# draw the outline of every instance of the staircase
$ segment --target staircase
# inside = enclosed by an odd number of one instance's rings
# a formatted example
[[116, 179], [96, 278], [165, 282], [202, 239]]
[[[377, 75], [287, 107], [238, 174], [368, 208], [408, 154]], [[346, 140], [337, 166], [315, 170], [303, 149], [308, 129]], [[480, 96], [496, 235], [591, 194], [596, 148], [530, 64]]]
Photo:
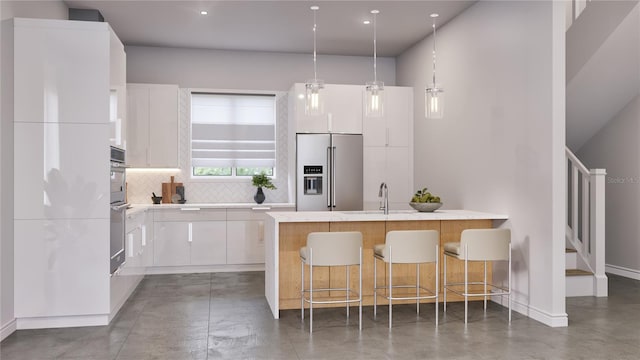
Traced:
[[606, 171], [602, 169], [587, 169], [567, 147], [566, 151], [567, 169], [567, 216], [565, 261], [566, 273], [566, 297], [583, 296], [591, 296], [606, 297], [608, 293], [608, 286], [605, 271], [605, 234], [604, 230], [605, 218], [605, 181]]

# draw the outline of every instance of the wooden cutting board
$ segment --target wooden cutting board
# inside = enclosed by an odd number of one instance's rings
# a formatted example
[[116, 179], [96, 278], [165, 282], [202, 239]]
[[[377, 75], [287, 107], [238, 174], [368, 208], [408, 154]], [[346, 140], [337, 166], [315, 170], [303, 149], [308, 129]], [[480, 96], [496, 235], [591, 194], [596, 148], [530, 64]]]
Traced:
[[170, 182], [168, 183], [162, 183], [162, 203], [172, 203], [171, 199], [174, 194], [176, 194], [176, 187], [178, 186], [182, 186], [183, 184], [178, 182], [174, 182], [174, 176], [170, 176]]

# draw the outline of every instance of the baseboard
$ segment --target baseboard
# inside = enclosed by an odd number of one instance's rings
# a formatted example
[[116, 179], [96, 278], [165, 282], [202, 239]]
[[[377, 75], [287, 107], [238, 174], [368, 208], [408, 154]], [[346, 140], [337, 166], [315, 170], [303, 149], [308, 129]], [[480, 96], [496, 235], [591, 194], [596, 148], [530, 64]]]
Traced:
[[[512, 310], [539, 322], [551, 327], [568, 327], [568, 314], [565, 313], [554, 315], [513, 299], [511, 301]], [[492, 301], [503, 306], [507, 307], [507, 298], [503, 296], [492, 297]]]
[[7, 337], [17, 330], [17, 324], [16, 319], [12, 319], [12, 320], [2, 326], [0, 330], [0, 341], [4, 340]]
[[605, 266], [605, 272], [629, 278], [636, 280], [640, 280], [640, 270], [632, 269], [627, 268], [615, 265], [611, 265], [607, 264]]
[[238, 265], [218, 265], [196, 266], [166, 266], [148, 267], [145, 274], [152, 274], [150, 275], [161, 274], [173, 274], [196, 273], [225, 272], [259, 271], [265, 271], [265, 264], [240, 264]]
[[46, 317], [22, 318], [16, 319], [17, 324], [16, 328], [19, 330], [28, 329], [59, 328], [72, 327], [101, 326], [108, 325], [109, 319], [109, 314], [101, 314], [99, 315], [64, 316]]

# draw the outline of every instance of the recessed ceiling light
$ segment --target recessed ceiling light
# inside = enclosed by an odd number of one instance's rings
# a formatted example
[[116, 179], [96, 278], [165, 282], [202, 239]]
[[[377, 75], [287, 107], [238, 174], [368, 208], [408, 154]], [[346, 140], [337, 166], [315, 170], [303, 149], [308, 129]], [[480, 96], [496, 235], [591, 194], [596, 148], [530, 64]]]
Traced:
[[434, 18], [436, 18], [440, 15], [437, 13], [433, 13], [429, 15], [431, 16], [429, 17]]
[[365, 20], [364, 19], [363, 24], [368, 25], [371, 23], [370, 20]]
[[204, 10], [199, 12], [201, 13], [199, 14], [204, 15], [208, 15], [208, 11]]

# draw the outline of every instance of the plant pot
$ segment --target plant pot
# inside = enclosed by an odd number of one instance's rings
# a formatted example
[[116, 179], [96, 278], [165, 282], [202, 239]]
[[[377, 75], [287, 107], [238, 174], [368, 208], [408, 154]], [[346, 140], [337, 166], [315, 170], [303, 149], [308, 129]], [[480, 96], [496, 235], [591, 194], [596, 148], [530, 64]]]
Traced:
[[265, 198], [265, 196], [263, 192], [262, 187], [258, 187], [257, 190], [257, 192], [254, 197], [254, 201], [258, 204], [262, 204], [264, 202]]

